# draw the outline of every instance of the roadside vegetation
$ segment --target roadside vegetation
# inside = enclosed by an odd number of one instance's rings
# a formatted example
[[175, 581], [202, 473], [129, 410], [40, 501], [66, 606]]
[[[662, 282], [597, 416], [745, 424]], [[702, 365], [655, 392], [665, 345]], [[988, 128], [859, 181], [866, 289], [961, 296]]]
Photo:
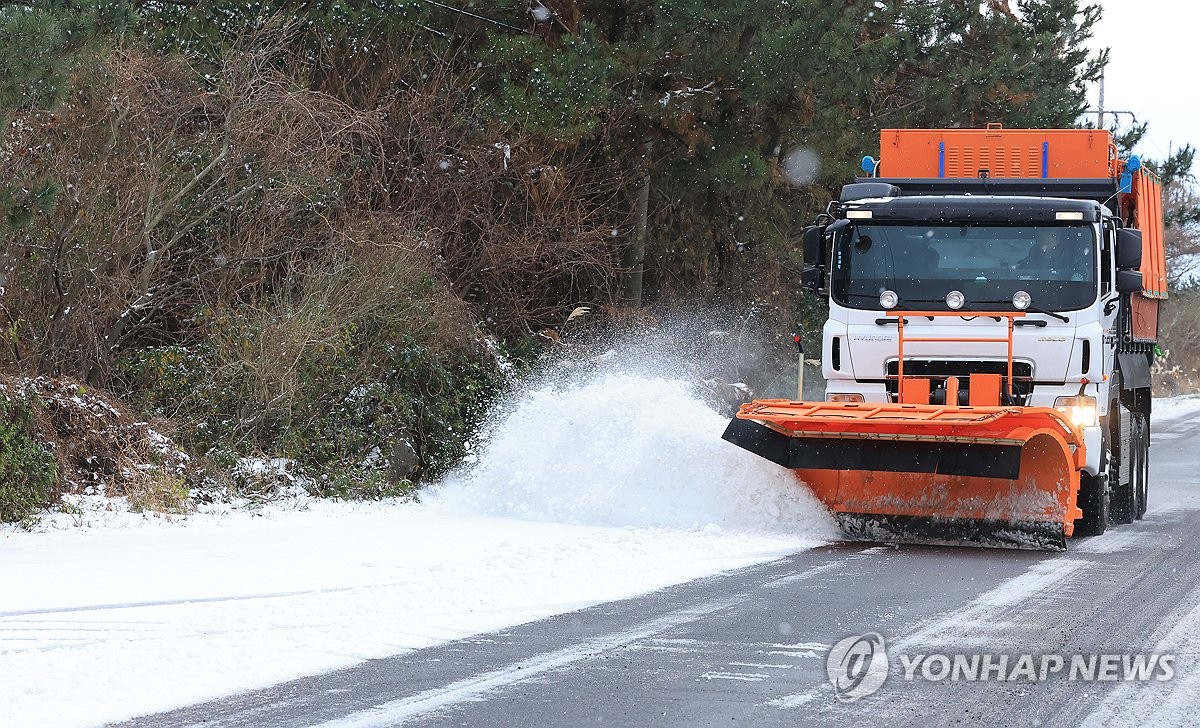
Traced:
[[[9, 61], [0, 72], [0, 161], [0, 369], [6, 378], [0, 433], [0, 521], [19, 521], [71, 491], [126, 496], [134, 508], [182, 512], [194, 498], [223, 493], [266, 495], [298, 474], [316, 495], [361, 498], [407, 495], [462, 460], [492, 400], [571, 335], [653, 323], [660, 312], [695, 306], [749, 313], [770, 348], [755, 372], [780, 368], [791, 360], [790, 331], [816, 332], [823, 307], [800, 289], [799, 231], [876, 146], [881, 126], [1073, 126], [1085, 106], [1084, 88], [1107, 62], [1084, 47], [1100, 8], [1074, 0], [968, 3], [953, 0], [766, 3], [514, 1], [333, 3], [34, 0], [0, 10], [0, 40]], [[36, 392], [77, 388], [120, 412], [129, 428], [117, 457], [84, 483]], [[1179, 256], [1194, 250], [1190, 147], [1159, 166], [1175, 187]], [[1197, 330], [1182, 306], [1164, 320], [1171, 364], [1194, 370], [1200, 354], [1185, 332]], [[191, 455], [164, 466], [162, 450]]]

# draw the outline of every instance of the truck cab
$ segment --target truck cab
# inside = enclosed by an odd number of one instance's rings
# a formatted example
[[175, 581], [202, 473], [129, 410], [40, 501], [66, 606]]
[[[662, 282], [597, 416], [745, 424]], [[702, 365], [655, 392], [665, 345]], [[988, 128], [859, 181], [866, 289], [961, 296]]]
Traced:
[[967, 544], [1012, 548], [1066, 549], [1069, 537], [1102, 533], [1111, 522], [1130, 522], [1146, 513], [1150, 422], [1150, 379], [1160, 300], [1166, 297], [1160, 183], [1134, 159], [1120, 160], [1109, 132], [1094, 130], [1009, 130], [989, 129], [883, 130], [880, 160], [863, 159], [868, 177], [848, 185], [805, 232], [803, 284], [826, 298], [830, 312], [823, 330], [822, 368], [827, 382], [823, 400], [804, 400], [801, 373], [797, 399], [765, 398], [742, 404], [721, 438], [784, 468], [834, 515], [847, 537], [873, 541]]

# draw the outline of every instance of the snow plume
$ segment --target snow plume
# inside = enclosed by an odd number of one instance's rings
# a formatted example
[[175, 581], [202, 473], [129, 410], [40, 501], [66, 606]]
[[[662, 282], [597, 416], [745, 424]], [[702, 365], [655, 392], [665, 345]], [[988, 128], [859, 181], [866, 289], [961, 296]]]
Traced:
[[[427, 500], [454, 513], [513, 516], [533, 520], [593, 525], [780, 532], [826, 539], [834, 534], [831, 518], [789, 472], [720, 439], [729, 419], [715, 410], [701, 394], [711, 386], [691, 378], [711, 368], [702, 356], [682, 357], [688, 341], [641, 336], [640, 341], [621, 345], [587, 361], [567, 362], [556, 372], [518, 393], [496, 413], [491, 432], [474, 463], [449, 477]], [[719, 338], [735, 334], [705, 329], [702, 336]]]

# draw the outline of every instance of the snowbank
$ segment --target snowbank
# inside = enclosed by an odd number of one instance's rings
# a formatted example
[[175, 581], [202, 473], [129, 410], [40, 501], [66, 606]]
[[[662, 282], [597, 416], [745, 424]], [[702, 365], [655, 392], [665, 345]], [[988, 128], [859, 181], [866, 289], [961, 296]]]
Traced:
[[1154, 398], [1152, 405], [1152, 423], [1161, 422], [1200, 416], [1200, 395], [1194, 394], [1163, 398]]

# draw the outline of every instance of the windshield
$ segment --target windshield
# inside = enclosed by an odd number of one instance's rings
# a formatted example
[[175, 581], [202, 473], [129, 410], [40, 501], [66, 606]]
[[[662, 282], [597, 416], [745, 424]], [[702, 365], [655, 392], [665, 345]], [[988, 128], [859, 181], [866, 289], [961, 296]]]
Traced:
[[848, 229], [835, 239], [831, 288], [834, 301], [857, 309], [879, 309], [879, 294], [887, 289], [897, 292], [900, 308], [946, 310], [944, 297], [954, 289], [965, 294], [967, 309], [989, 308], [1010, 311], [1013, 294], [1023, 290], [1031, 295], [1032, 307], [1054, 311], [1078, 310], [1092, 304], [1097, 297], [1095, 237], [1091, 226], [1006, 226], [909, 224], [905, 225], [859, 225]]

